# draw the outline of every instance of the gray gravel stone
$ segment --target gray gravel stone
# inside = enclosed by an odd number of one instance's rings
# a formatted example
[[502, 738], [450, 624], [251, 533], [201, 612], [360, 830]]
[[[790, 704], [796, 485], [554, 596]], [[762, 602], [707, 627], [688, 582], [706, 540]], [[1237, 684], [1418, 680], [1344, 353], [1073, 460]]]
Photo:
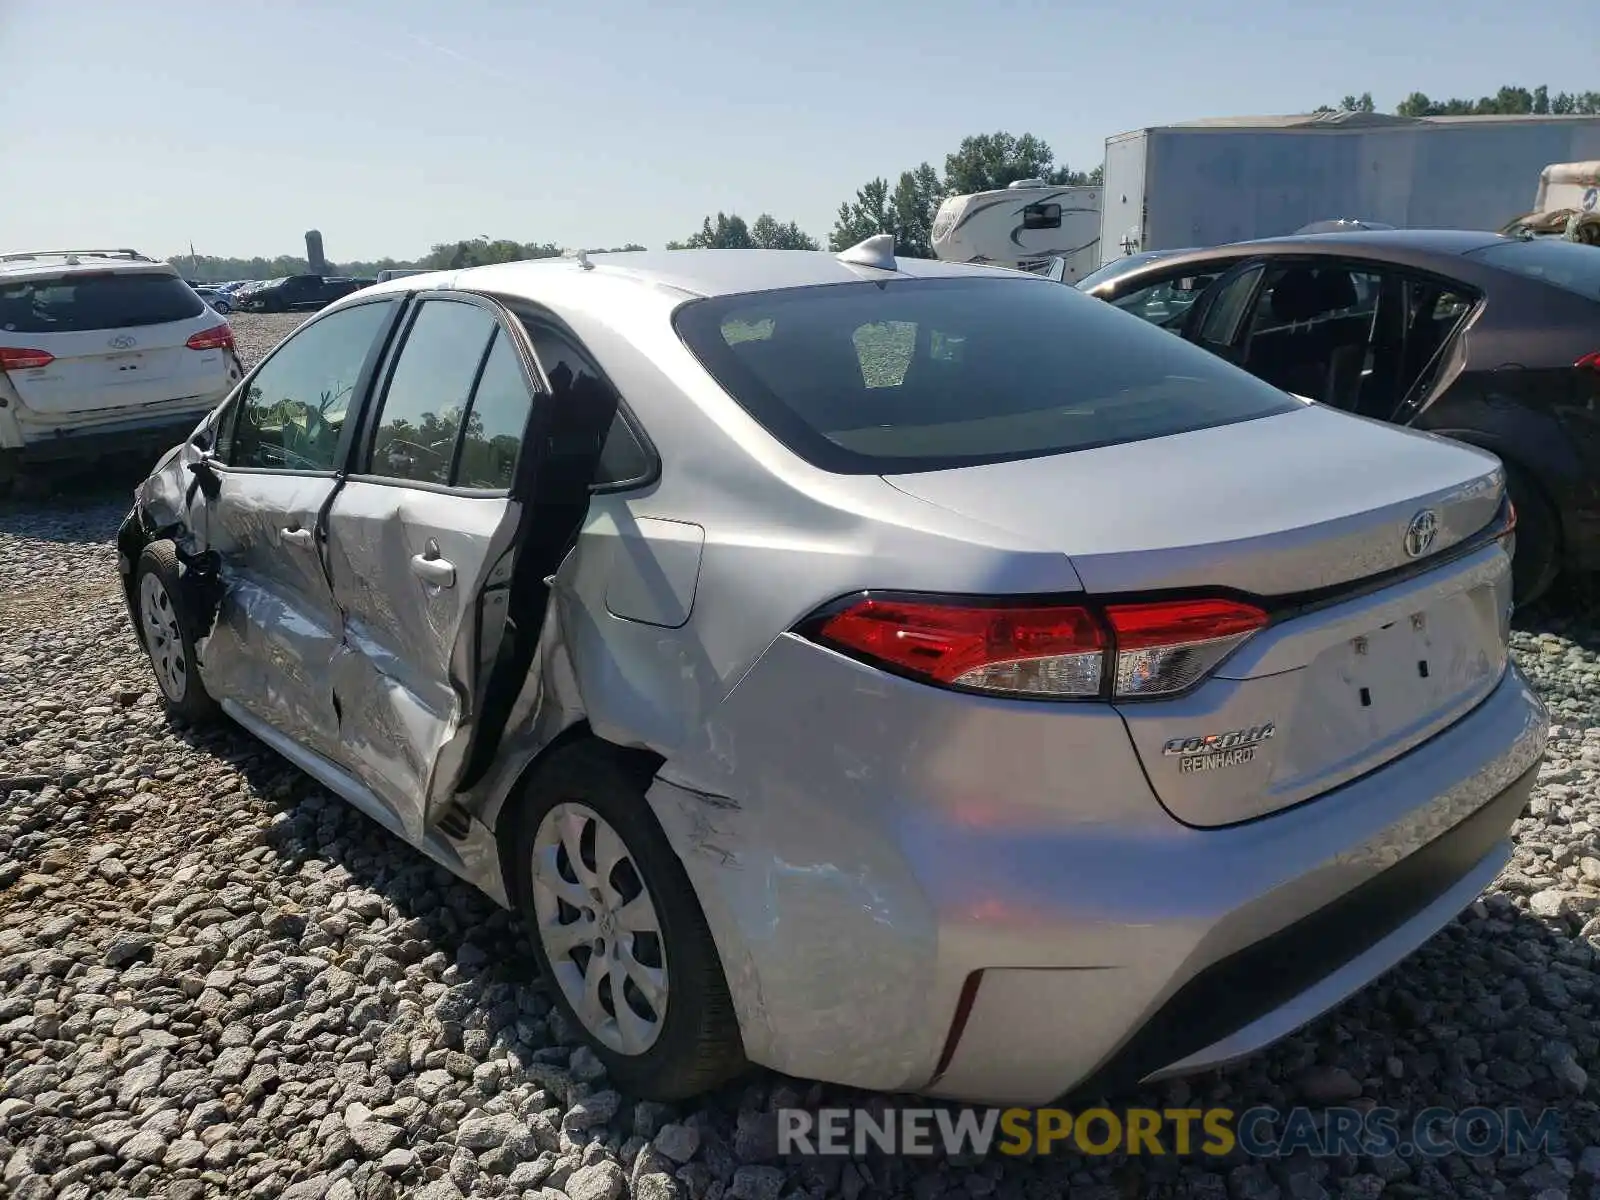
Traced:
[[[1517, 617], [1512, 653], [1551, 707], [1550, 749], [1528, 808], [1513, 831], [1513, 862], [1474, 906], [1402, 965], [1301, 1032], [1227, 1070], [1118, 1098], [1129, 1105], [1156, 1108], [1375, 1102], [1409, 1117], [1431, 1106], [1559, 1109], [1567, 1158], [1504, 1155], [1483, 1160], [1328, 1159], [1311, 1164], [1128, 1160], [1059, 1155], [1041, 1162], [784, 1164], [775, 1156], [776, 1109], [854, 1106], [857, 1093], [762, 1075], [702, 1103], [621, 1102], [601, 1064], [523, 975], [527, 940], [511, 916], [408, 849], [237, 729], [178, 730], [164, 715], [121, 608], [113, 541], [134, 477], [57, 499], [0, 502], [0, 561], [22, 586], [0, 586], [0, 1192], [28, 1200], [325, 1196], [337, 1200], [537, 1195], [553, 1200], [788, 1200], [839, 1195], [846, 1200], [1028, 1200], [1120, 1194], [1210, 1200], [1245, 1193], [1288, 1197], [1589, 1194], [1600, 1184], [1600, 1117], [1588, 1079], [1600, 1055], [1600, 611], [1592, 596]], [[240, 352], [255, 361], [303, 317], [234, 316]]]

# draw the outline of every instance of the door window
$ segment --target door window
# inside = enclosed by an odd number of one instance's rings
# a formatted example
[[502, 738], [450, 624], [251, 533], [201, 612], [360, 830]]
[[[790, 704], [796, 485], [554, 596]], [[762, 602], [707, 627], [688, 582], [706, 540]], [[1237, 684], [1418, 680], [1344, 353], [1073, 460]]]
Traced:
[[370, 449], [360, 472], [382, 477], [444, 485], [449, 484], [458, 436], [475, 383], [496, 327], [493, 316], [479, 305], [453, 300], [427, 300], [418, 308], [385, 390]]
[[1198, 342], [1211, 348], [1231, 347], [1238, 334], [1247, 313], [1252, 294], [1263, 270], [1260, 265], [1241, 272], [1230, 281], [1222, 285], [1205, 313], [1197, 338]]
[[233, 466], [274, 470], [332, 471], [336, 467], [342, 434], [354, 392], [373, 345], [392, 312], [392, 300], [355, 306], [316, 320], [295, 333], [256, 372], [242, 396], [229, 459]]
[[[1378, 349], [1378, 311], [1382, 280], [1376, 272], [1340, 264], [1292, 263], [1273, 266], [1253, 312], [1243, 365], [1253, 373], [1287, 391], [1347, 410], [1363, 408], [1363, 388], [1371, 394], [1379, 389], [1372, 377]], [[1368, 395], [1369, 404], [1378, 402], [1377, 395]]]
[[461, 487], [502, 490], [510, 488], [533, 400], [509, 335], [499, 328], [473, 395], [465, 427], [454, 481]]

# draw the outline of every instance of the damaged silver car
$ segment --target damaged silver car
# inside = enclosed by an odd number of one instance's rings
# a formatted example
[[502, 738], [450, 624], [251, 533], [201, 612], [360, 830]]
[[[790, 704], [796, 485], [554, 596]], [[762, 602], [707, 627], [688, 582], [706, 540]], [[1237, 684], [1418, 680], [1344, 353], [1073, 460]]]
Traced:
[[1036, 1103], [1208, 1067], [1251, 1052], [1299, 1026], [1401, 960], [1467, 905], [1503, 864], [1546, 738], [1546, 713], [1508, 658], [1511, 513], [1500, 464], [1486, 452], [1305, 403], [1092, 298], [1020, 272], [902, 259], [879, 237], [841, 254], [722, 250], [582, 256], [396, 279], [349, 296], [300, 327], [143, 484], [118, 541], [128, 609], [173, 714], [195, 722], [223, 713], [378, 822], [528, 920], [554, 1000], [625, 1088], [684, 1098], [758, 1063], [803, 1077], [982, 1101]]

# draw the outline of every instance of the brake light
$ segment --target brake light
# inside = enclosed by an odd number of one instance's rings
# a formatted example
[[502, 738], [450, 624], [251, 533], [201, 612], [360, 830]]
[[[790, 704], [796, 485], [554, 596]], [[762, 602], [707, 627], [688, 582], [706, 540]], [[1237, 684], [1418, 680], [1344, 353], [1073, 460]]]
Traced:
[[1001, 694], [1070, 699], [1152, 697], [1180, 692], [1201, 679], [1270, 619], [1263, 609], [1231, 600], [1199, 599], [1096, 607], [1084, 605], [1018, 607], [989, 603], [872, 598], [860, 599], [840, 611], [802, 625], [801, 632], [817, 642], [851, 656], [928, 682]]
[[0, 347], [0, 370], [22, 370], [45, 367], [55, 360], [55, 356], [47, 352], [34, 349]]
[[233, 349], [235, 344], [231, 327], [225, 323], [199, 332], [191, 336], [186, 343], [187, 348], [194, 350], [223, 349]]
[[934, 682], [998, 692], [1087, 697], [1101, 691], [1105, 641], [1099, 625], [1086, 609], [1075, 607], [1016, 608], [865, 599], [822, 621], [815, 634], [818, 641]]
[[1574, 366], [1578, 368], [1586, 368], [1600, 373], [1600, 351], [1595, 351], [1585, 355], [1578, 359]]

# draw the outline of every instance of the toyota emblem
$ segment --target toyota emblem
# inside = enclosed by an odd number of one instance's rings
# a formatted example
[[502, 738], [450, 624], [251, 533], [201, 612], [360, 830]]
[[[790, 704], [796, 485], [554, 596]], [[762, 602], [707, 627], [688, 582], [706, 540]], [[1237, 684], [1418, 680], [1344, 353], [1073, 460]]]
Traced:
[[1417, 558], [1428, 552], [1436, 537], [1438, 526], [1437, 517], [1433, 511], [1424, 509], [1413, 516], [1407, 526], [1403, 540], [1403, 547], [1408, 557]]
[[130, 335], [122, 334], [109, 339], [108, 345], [115, 349], [124, 350], [133, 347], [136, 343], [136, 339]]

